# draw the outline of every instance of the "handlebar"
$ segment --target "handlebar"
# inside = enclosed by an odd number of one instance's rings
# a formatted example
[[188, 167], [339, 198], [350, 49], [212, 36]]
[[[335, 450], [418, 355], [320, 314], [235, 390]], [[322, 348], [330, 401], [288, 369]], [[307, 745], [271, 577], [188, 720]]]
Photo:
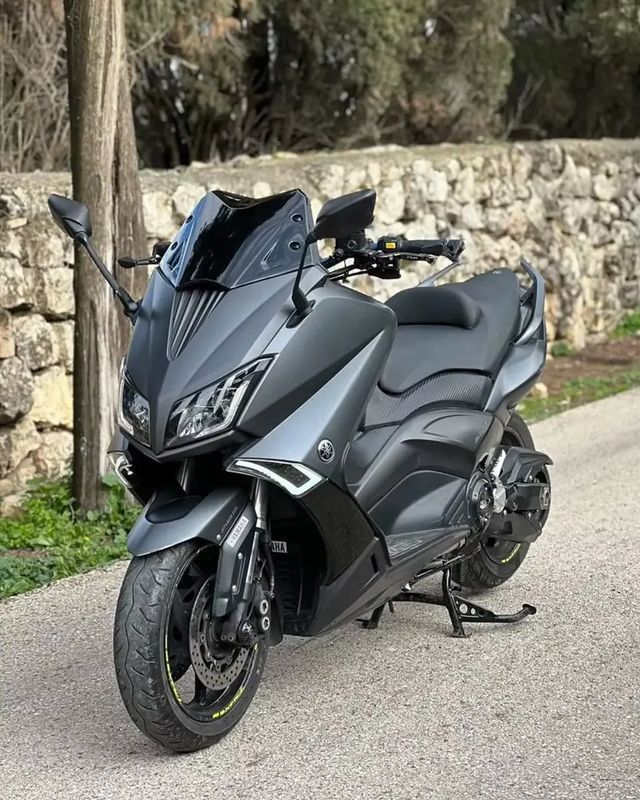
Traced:
[[463, 239], [438, 239], [408, 240], [400, 236], [389, 236], [381, 237], [376, 243], [365, 239], [357, 246], [355, 240], [336, 241], [336, 251], [322, 262], [325, 268], [329, 269], [348, 259], [354, 259], [351, 265], [331, 273], [331, 280], [342, 280], [357, 274], [368, 274], [376, 277], [388, 279], [400, 277], [400, 261], [405, 260], [435, 262], [441, 255], [452, 262], [445, 272], [458, 265], [460, 257], [465, 248]]

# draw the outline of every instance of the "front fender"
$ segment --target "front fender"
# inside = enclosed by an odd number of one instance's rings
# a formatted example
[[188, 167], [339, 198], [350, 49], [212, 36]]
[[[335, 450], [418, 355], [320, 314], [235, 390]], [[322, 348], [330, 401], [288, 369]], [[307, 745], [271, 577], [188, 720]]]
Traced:
[[155, 493], [145, 507], [130, 532], [127, 541], [127, 547], [134, 556], [143, 556], [198, 538], [204, 539], [220, 545], [250, 502], [247, 494], [241, 487], [220, 487], [204, 497], [186, 496], [177, 497], [174, 493], [162, 490]]

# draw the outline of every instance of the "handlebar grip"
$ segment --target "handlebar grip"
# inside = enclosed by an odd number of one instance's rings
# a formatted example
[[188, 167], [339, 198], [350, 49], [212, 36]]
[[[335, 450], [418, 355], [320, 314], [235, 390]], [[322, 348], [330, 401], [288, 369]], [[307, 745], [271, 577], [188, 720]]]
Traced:
[[419, 255], [446, 256], [455, 261], [464, 249], [464, 241], [460, 239], [450, 239], [448, 240], [405, 240], [401, 243], [400, 248], [402, 252]]
[[428, 240], [402, 240], [399, 244], [399, 250], [405, 253], [420, 255], [442, 256], [444, 253], [446, 245], [446, 240]]
[[397, 236], [388, 236], [379, 238], [376, 249], [381, 252], [389, 254], [424, 256], [436, 258], [443, 255], [453, 261], [457, 260], [465, 247], [463, 239], [441, 239], [407, 240]]

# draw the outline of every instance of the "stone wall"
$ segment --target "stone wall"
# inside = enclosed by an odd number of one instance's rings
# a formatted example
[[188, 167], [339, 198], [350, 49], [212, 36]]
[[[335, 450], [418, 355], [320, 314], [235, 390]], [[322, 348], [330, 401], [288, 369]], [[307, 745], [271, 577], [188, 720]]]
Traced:
[[[378, 190], [375, 234], [393, 232], [416, 238], [463, 235], [468, 244], [465, 267], [458, 276], [500, 265], [514, 265], [524, 255], [547, 277], [549, 331], [552, 338], [568, 339], [576, 348], [608, 332], [626, 310], [640, 305], [640, 141], [604, 141], [596, 142], [565, 141], [512, 145], [493, 144], [405, 149], [389, 147], [352, 152], [298, 156], [286, 154], [252, 160], [240, 158], [221, 168], [204, 165], [169, 172], [147, 171], [142, 174], [145, 216], [150, 241], [169, 238], [203, 193], [214, 187], [260, 196], [298, 185], [310, 194], [315, 212], [325, 199], [369, 185]], [[55, 477], [69, 460], [72, 442], [73, 298], [70, 242], [53, 226], [45, 206], [49, 192], [69, 193], [68, 175], [35, 173], [21, 176], [0, 175], [0, 494], [6, 510], [14, 506], [27, 481], [34, 476]], [[364, 278], [355, 285], [382, 298], [417, 281], [427, 267], [408, 264], [402, 280], [387, 283]]]

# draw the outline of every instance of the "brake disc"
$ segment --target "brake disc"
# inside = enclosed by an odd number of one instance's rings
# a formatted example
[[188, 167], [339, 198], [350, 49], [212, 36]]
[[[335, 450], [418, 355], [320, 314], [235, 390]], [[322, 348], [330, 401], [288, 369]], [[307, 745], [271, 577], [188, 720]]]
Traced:
[[248, 659], [250, 649], [227, 644], [223, 650], [212, 640], [211, 609], [215, 580], [215, 576], [211, 576], [202, 586], [196, 598], [191, 614], [189, 634], [189, 643], [192, 666], [198, 678], [207, 689], [220, 690], [227, 688], [238, 678]]

